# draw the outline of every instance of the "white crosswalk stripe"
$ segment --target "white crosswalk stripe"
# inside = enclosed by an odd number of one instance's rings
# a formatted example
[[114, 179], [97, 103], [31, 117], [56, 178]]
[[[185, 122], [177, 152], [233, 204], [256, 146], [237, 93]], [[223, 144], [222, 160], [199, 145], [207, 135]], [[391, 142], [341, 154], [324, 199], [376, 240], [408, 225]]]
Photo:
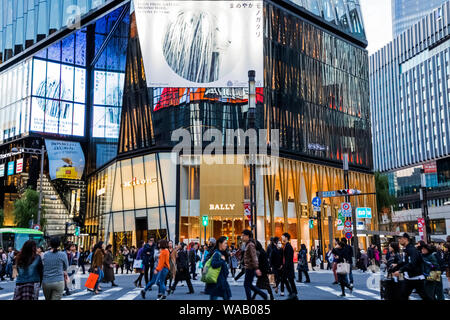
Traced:
[[8, 296], [12, 297], [14, 293], [8, 293], [4, 294], [0, 294], [0, 299], [3, 298], [10, 297]]
[[119, 287], [118, 287], [114, 287], [116, 288], [109, 289], [100, 293], [101, 294], [95, 295], [89, 299], [87, 300], [103, 300], [107, 297], [109, 296], [114, 292], [120, 291], [124, 289]]
[[354, 292], [359, 294], [362, 295], [367, 296], [378, 300], [382, 300], [381, 299], [380, 295], [375, 294], [371, 292], [365, 291], [366, 290], [353, 289]]
[[117, 299], [118, 300], [133, 300], [138, 296], [140, 295], [140, 291], [143, 289], [137, 288], [134, 289]]
[[[334, 288], [321, 286], [317, 286], [315, 287], [321, 290], [326, 291], [333, 294], [337, 296], [340, 296], [341, 294], [341, 292], [333, 289]], [[351, 300], [364, 300], [361, 298], [359, 298], [351, 294], [346, 293], [346, 296], [342, 298], [345, 298]]]

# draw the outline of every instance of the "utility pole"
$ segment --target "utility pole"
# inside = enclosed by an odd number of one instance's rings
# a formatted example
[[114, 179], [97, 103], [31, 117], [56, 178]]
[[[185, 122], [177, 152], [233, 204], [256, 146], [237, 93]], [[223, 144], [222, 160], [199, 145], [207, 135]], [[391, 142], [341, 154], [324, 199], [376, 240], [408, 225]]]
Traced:
[[42, 207], [43, 188], [43, 184], [44, 158], [45, 152], [44, 143], [41, 148], [41, 154], [40, 173], [40, 184], [39, 201], [38, 208], [37, 221], [36, 223], [40, 226]]
[[[254, 148], [249, 147], [249, 155], [250, 177], [250, 195], [251, 217], [251, 222], [254, 235], [254, 239], [257, 239], [257, 228], [256, 195], [256, 156], [254, 152]], [[255, 73], [254, 69], [249, 71], [248, 70], [249, 86], [248, 103], [249, 107], [248, 112], [248, 129], [255, 129], [256, 125], [256, 94]]]
[[[358, 250], [357, 225], [356, 218], [356, 208], [352, 207], [352, 216], [351, 221], [352, 219], [353, 233], [353, 260], [352, 262], [353, 266], [356, 266], [356, 258]], [[348, 173], [349, 169], [348, 158], [348, 153], [344, 153], [343, 155], [343, 159], [344, 181], [344, 187], [345, 189], [349, 189], [349, 180]], [[349, 195], [345, 195], [345, 202], [350, 202], [350, 199]]]
[[426, 180], [426, 176], [424, 170], [425, 169], [421, 169], [421, 181], [420, 196], [422, 211], [422, 218], [423, 218], [425, 222], [424, 235], [424, 240], [427, 244], [431, 243], [431, 238], [429, 224], [428, 206], [427, 199]]

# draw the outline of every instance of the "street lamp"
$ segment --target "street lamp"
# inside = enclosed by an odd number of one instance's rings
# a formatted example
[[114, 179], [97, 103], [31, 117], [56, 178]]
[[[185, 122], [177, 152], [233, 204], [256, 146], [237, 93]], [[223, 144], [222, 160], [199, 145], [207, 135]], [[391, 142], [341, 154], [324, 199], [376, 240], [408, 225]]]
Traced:
[[[257, 222], [256, 203], [256, 167], [255, 160], [256, 156], [254, 152], [254, 148], [249, 146], [250, 182], [250, 200], [252, 229], [254, 229], [254, 238], [257, 239], [257, 230], [256, 226]], [[249, 109], [248, 110], [248, 129], [255, 129], [256, 123], [256, 93], [255, 74], [255, 70], [249, 70], [248, 75], [249, 80], [248, 83], [249, 87], [248, 102]]]
[[32, 154], [39, 155], [41, 156], [40, 173], [40, 185], [39, 200], [38, 209], [37, 224], [40, 224], [42, 207], [43, 182], [44, 156], [46, 151], [44, 147], [44, 145], [43, 144], [41, 149], [27, 148], [15, 148], [15, 147], [10, 150], [13, 152], [18, 152]]

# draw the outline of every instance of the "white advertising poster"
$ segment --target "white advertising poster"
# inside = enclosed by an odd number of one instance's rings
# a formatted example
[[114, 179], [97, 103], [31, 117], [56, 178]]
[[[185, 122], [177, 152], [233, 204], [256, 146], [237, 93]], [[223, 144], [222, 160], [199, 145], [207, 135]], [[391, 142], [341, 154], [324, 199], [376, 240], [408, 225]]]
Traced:
[[256, 70], [256, 87], [263, 87], [263, 1], [259, 0], [251, 1], [198, 1], [134, 0], [137, 23], [148, 87], [248, 87], [248, 70]]
[[0, 164], [0, 177], [4, 177], [5, 173], [5, 164]]
[[45, 139], [45, 143], [49, 161], [49, 165], [50, 177], [52, 180], [61, 178], [62, 179], [81, 179], [84, 170], [85, 162], [85, 158], [80, 143], [76, 142], [56, 140]]
[[16, 173], [20, 173], [23, 172], [23, 158], [19, 159], [16, 162]]

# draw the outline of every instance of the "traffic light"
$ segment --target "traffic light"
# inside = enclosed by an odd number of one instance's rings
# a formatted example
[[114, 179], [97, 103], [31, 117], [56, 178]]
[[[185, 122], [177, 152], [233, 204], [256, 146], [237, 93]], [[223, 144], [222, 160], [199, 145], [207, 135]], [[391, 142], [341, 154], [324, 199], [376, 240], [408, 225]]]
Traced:
[[314, 219], [309, 219], [309, 228], [312, 229], [314, 228]]
[[79, 236], [80, 234], [80, 228], [81, 227], [77, 226], [75, 228], [75, 233], [74, 234], [75, 236]]
[[341, 189], [336, 191], [336, 194], [342, 196], [352, 195], [361, 194], [361, 191], [356, 189]]
[[208, 224], [208, 216], [202, 216], [202, 225], [206, 227]]

